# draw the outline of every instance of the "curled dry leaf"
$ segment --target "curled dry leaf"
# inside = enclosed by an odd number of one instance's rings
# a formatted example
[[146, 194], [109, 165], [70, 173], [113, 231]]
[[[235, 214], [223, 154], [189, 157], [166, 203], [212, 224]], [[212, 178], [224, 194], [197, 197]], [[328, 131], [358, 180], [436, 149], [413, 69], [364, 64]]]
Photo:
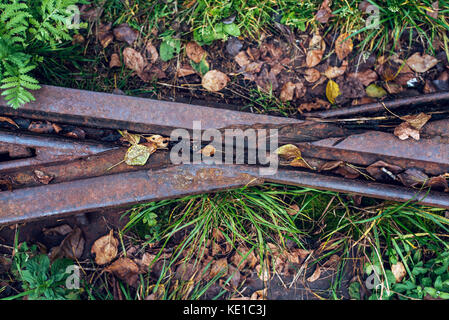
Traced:
[[347, 61], [343, 61], [342, 65], [339, 67], [333, 66], [329, 66], [325, 72], [325, 76], [329, 79], [332, 79], [343, 75], [346, 71], [348, 64], [348, 62]]
[[438, 63], [438, 59], [427, 54], [425, 54], [421, 55], [418, 51], [416, 53], [409, 57], [406, 62], [409, 67], [414, 71], [420, 73], [426, 72], [427, 71], [433, 67]]
[[333, 17], [332, 11], [329, 6], [330, 6], [330, 0], [324, 0], [321, 5], [315, 16], [315, 19], [319, 22], [324, 24], [327, 23], [330, 18]]
[[124, 62], [127, 68], [128, 68], [134, 71], [138, 74], [142, 73], [146, 65], [145, 61], [143, 57], [139, 52], [132, 48], [128, 47], [126, 48], [125, 48], [123, 52]]
[[353, 49], [353, 43], [351, 38], [347, 38], [350, 36], [348, 33], [342, 33], [337, 39], [336, 41], [335, 48], [336, 53], [338, 58], [341, 60], [345, 59], [352, 51]]
[[147, 58], [147, 60], [148, 58], [153, 65], [158, 59], [159, 57], [159, 54], [157, 49], [150, 41], [146, 43], [145, 50]]
[[240, 51], [234, 58], [234, 59], [239, 66], [242, 67], [246, 66], [247, 65], [251, 62], [249, 57], [245, 51]]
[[284, 102], [293, 100], [295, 92], [296, 86], [295, 84], [289, 81], [283, 85], [283, 86], [280, 93], [280, 100]]
[[401, 167], [387, 163], [381, 160], [379, 160], [367, 167], [366, 170], [369, 174], [371, 176], [377, 180], [383, 180], [388, 179], [388, 177], [394, 180], [398, 180], [396, 175], [402, 171], [404, 170]]
[[100, 24], [97, 31], [98, 39], [103, 48], [105, 48], [113, 41], [114, 37], [112, 31], [111, 32], [112, 23], [107, 23], [109, 24]]
[[116, 257], [118, 253], [118, 241], [113, 234], [113, 230], [110, 230], [109, 234], [101, 237], [95, 241], [91, 248], [91, 253], [95, 255], [95, 263], [99, 265], [103, 265], [108, 263], [112, 261]]
[[292, 144], [286, 144], [276, 149], [275, 153], [287, 160], [292, 160], [298, 158], [302, 158], [302, 155], [300, 149], [296, 146]]
[[134, 41], [136, 41], [139, 35], [139, 31], [136, 30], [130, 27], [127, 23], [124, 23], [114, 28], [113, 33], [115, 38], [119, 41], [124, 41], [128, 43], [130, 45], [132, 45]]
[[177, 77], [185, 77], [194, 74], [196, 74], [195, 70], [189, 65], [181, 65], [177, 71]]
[[155, 143], [157, 148], [162, 149], [167, 148], [170, 138], [161, 136], [162, 135], [152, 135], [149, 137], [144, 138], [149, 142]]
[[60, 235], [64, 236], [70, 233], [73, 229], [69, 225], [65, 224], [59, 226], [51, 228], [43, 228], [42, 232], [43, 230], [44, 235], [48, 236], [55, 235]]
[[305, 70], [305, 80], [311, 83], [313, 83], [319, 80], [321, 76], [320, 72], [317, 69], [313, 68], [309, 68]]
[[315, 34], [312, 38], [309, 43], [309, 48], [306, 57], [306, 64], [308, 68], [311, 68], [317, 65], [321, 62], [326, 46], [324, 41], [320, 35], [319, 34]]
[[211, 157], [215, 154], [216, 150], [214, 146], [210, 144], [208, 145], [201, 149], [202, 156], [203, 155], [206, 157]]
[[309, 112], [313, 110], [322, 109], [329, 109], [331, 105], [330, 103], [324, 100], [320, 99], [316, 99], [316, 101], [314, 102], [308, 103], [304, 103], [299, 106], [298, 109], [299, 112], [302, 113], [305, 111], [307, 111]]
[[120, 258], [103, 270], [107, 271], [105, 272], [110, 272], [127, 283], [128, 285], [133, 286], [137, 285], [139, 271], [139, 267], [135, 262], [128, 258]]
[[113, 53], [111, 56], [110, 60], [109, 65], [110, 68], [119, 67], [121, 67], [122, 64], [121, 63], [119, 55], [117, 53]]
[[321, 270], [320, 266], [317, 266], [315, 270], [312, 275], [307, 278], [308, 283], [309, 282], [313, 282], [319, 279], [321, 275]]
[[0, 116], [0, 122], [6, 122], [18, 128], [20, 127], [16, 124], [16, 122], [11, 119], [12, 118]]
[[200, 63], [207, 54], [205, 50], [197, 43], [193, 41], [190, 42], [186, 44], [186, 53], [189, 59], [190, 59], [196, 63]]
[[407, 122], [403, 122], [398, 126], [394, 129], [394, 135], [398, 137], [401, 140], [405, 140], [411, 137], [416, 140], [420, 140], [420, 131], [413, 127]]
[[74, 260], [81, 258], [84, 250], [85, 240], [83, 236], [82, 232], [80, 228], [77, 227], [71, 231], [64, 239], [58, 247], [52, 248], [50, 255], [51, 260], [54, 260], [58, 258], [68, 258]]
[[204, 76], [202, 80], [202, 86], [207, 90], [212, 92], [216, 92], [221, 90], [226, 87], [227, 84], [230, 80], [228, 76], [222, 72], [217, 70], [209, 70]]
[[227, 274], [228, 268], [228, 263], [226, 258], [223, 258], [213, 261], [210, 268], [209, 279], [210, 280], [217, 276], [221, 275], [223, 276]]
[[418, 130], [422, 130], [420, 129], [430, 120], [431, 116], [421, 112], [421, 113], [414, 115], [408, 115], [401, 117], [401, 120], [405, 121], [409, 124], [414, 128]]
[[416, 187], [420, 188], [421, 187], [425, 184], [428, 179], [428, 177], [426, 174], [419, 170], [414, 168], [409, 168], [404, 172], [400, 174], [398, 174], [398, 176], [400, 180], [405, 186], [410, 187]]
[[405, 268], [402, 262], [397, 262], [397, 263], [392, 265], [391, 268], [391, 270], [395, 278], [397, 283], [400, 283], [407, 273]]
[[48, 174], [47, 174], [40, 170], [34, 170], [33, 172], [37, 180], [41, 183], [46, 185], [50, 183], [53, 179], [54, 177]]
[[377, 81], [378, 77], [377, 73], [373, 70], [369, 69], [366, 70], [361, 72], [351, 73], [348, 74], [348, 77], [354, 78], [361, 82], [364, 86], [368, 86], [369, 85], [373, 82]]

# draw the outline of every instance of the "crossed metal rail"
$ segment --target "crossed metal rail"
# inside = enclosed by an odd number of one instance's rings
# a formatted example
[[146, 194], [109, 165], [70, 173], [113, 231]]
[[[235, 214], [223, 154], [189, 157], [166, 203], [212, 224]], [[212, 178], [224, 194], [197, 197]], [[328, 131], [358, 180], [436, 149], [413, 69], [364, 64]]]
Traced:
[[[125, 207], [139, 203], [272, 182], [354, 194], [397, 201], [412, 201], [426, 205], [449, 208], [449, 194], [444, 192], [412, 189], [388, 182], [374, 182], [361, 179], [349, 179], [327, 173], [312, 171], [305, 168], [280, 167], [274, 175], [263, 176], [259, 173], [260, 165], [243, 165], [171, 164], [168, 150], [157, 150], [144, 166], [129, 166], [122, 162], [127, 148], [113, 143], [73, 139], [5, 130], [0, 132], [0, 155], [6, 155], [0, 163], [0, 177], [7, 177], [13, 186], [13, 190], [0, 191], [0, 224], [16, 223], [51, 216], [60, 216], [120, 206]], [[342, 160], [357, 166], [366, 167], [379, 160], [405, 168], [416, 168], [432, 176], [440, 175], [449, 172], [449, 120], [438, 119], [427, 124], [421, 133], [423, 139], [401, 141], [391, 133], [378, 130], [353, 128], [339, 125], [342, 120], [330, 122], [327, 118], [354, 114], [354, 109], [339, 111], [335, 114], [323, 113], [308, 114], [310, 121], [261, 115], [201, 106], [47, 86], [36, 92], [36, 100], [15, 111], [0, 100], [0, 115], [55, 122], [87, 127], [128, 130], [143, 133], [169, 135], [174, 128], [192, 130], [194, 121], [200, 121], [202, 129], [251, 128], [277, 128], [280, 144], [291, 143], [298, 146], [304, 158], [317, 159], [324, 161]], [[407, 106], [414, 103], [432, 103], [444, 101], [449, 98], [448, 92], [388, 102], [395, 107]], [[54, 178], [45, 186], [34, 176], [37, 169]], [[375, 107], [367, 105], [364, 111], [373, 112]], [[363, 111], [363, 106], [355, 110]]]

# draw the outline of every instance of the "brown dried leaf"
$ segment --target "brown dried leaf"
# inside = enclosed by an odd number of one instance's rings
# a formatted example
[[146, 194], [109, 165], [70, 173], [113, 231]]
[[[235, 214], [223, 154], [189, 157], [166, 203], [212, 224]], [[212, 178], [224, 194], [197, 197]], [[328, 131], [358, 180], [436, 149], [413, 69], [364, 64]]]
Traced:
[[324, 41], [320, 35], [319, 34], [315, 34], [312, 38], [309, 43], [309, 48], [306, 57], [306, 64], [308, 68], [311, 68], [317, 65], [321, 62], [326, 46]]
[[337, 39], [336, 41], [335, 48], [336, 53], [338, 58], [341, 60], [345, 59], [352, 51], [353, 49], [353, 43], [351, 38], [345, 39], [350, 36], [348, 33], [342, 33]]
[[103, 48], [105, 48], [113, 41], [114, 37], [112, 32], [111, 31], [112, 23], [107, 23], [109, 24], [100, 24], [99, 28], [98, 26], [98, 31], [97, 36], [98, 34], [98, 39]]
[[221, 258], [223, 259], [214, 260], [211, 265], [210, 267], [209, 280], [219, 275], [220, 274], [222, 274], [222, 276], [226, 275], [228, 268], [228, 263], [226, 258]]
[[190, 59], [196, 63], [200, 63], [207, 54], [205, 50], [197, 43], [193, 41], [190, 42], [186, 44], [186, 53], [189, 59]]
[[12, 118], [0, 116], [0, 122], [6, 122], [18, 128], [20, 127], [11, 119]]
[[139, 267], [135, 262], [128, 258], [120, 258], [106, 268], [105, 267], [104, 271], [113, 273], [116, 276], [124, 281], [129, 285], [134, 286], [137, 284], [139, 272]]
[[296, 146], [292, 144], [286, 144], [276, 149], [275, 153], [282, 157], [282, 158], [287, 160], [291, 160], [302, 157], [300, 149]]
[[152, 135], [149, 137], [145, 137], [145, 139], [149, 142], [155, 143], [157, 148], [160, 149], [164, 149], [168, 147], [168, 144], [170, 140], [170, 138], [161, 136], [162, 135]]
[[397, 174], [403, 170], [401, 167], [387, 163], [381, 160], [379, 160], [367, 167], [366, 170], [369, 174], [371, 176], [377, 180], [384, 180], [388, 177], [393, 178], [391, 179], [396, 180], [396, 174]]
[[425, 184], [428, 179], [428, 177], [426, 174], [419, 170], [414, 168], [409, 168], [411, 169], [407, 169], [404, 173], [398, 174], [398, 176], [400, 180], [405, 186], [410, 187], [420, 187]]
[[130, 27], [127, 23], [124, 23], [114, 28], [113, 33], [115, 37], [118, 41], [124, 41], [128, 43], [130, 45], [132, 45], [134, 41], [136, 41], [139, 35], [139, 31], [136, 30]]
[[146, 45], [145, 48], [147, 59], [149, 59], [152, 64], [153, 64], [158, 60], [159, 56], [157, 48], [149, 41]]
[[113, 53], [111, 56], [110, 60], [109, 65], [110, 68], [117, 67], [121, 67], [122, 64], [121, 63], [119, 55], [117, 53]]
[[432, 177], [426, 181], [426, 186], [436, 189], [441, 189], [444, 191], [448, 191], [449, 185], [448, 187], [448, 183], [444, 175], [442, 175], [438, 176]]
[[369, 69], [366, 70], [361, 72], [351, 73], [348, 74], [348, 77], [351, 77], [356, 79], [361, 82], [364, 86], [367, 86], [373, 82], [377, 81], [378, 77], [377, 73], [373, 70]]
[[426, 72], [427, 71], [433, 67], [438, 63], [438, 59], [427, 54], [425, 54], [421, 55], [418, 51], [416, 53], [409, 57], [406, 62], [409, 67], [414, 71], [420, 73]]
[[299, 112], [302, 113], [305, 111], [307, 111], [309, 112], [313, 110], [322, 109], [329, 109], [331, 105], [330, 103], [324, 100], [320, 99], [316, 99], [316, 101], [311, 103], [304, 103], [299, 106], [298, 109]]
[[324, 0], [321, 5], [315, 16], [316, 21], [317, 21], [324, 24], [327, 23], [330, 18], [333, 17], [332, 11], [329, 6], [330, 6], [330, 0]]
[[34, 170], [33, 172], [37, 180], [41, 183], [46, 185], [50, 183], [53, 179], [54, 177], [48, 174], [47, 174], [40, 170]]
[[321, 270], [320, 266], [317, 266], [313, 274], [307, 278], [308, 283], [309, 282], [313, 282], [317, 280], [318, 280], [321, 275]]
[[300, 210], [299, 206], [296, 204], [292, 204], [294, 205], [290, 205], [286, 210], [288, 214], [293, 216], [297, 214]]
[[241, 245], [237, 249], [235, 253], [231, 259], [231, 261], [239, 270], [243, 270], [247, 264], [252, 270], [254, 268], [258, 260], [257, 259], [254, 253], [254, 251], [251, 251], [247, 248]]
[[296, 86], [295, 84], [289, 81], [285, 83], [281, 90], [280, 95], [280, 100], [284, 102], [293, 100], [295, 92]]
[[345, 164], [344, 163], [344, 162], [340, 160], [336, 160], [338, 161], [330, 161], [325, 163], [319, 167], [318, 171], [328, 171], [333, 170]]
[[421, 112], [421, 113], [414, 115], [408, 115], [401, 117], [401, 120], [405, 121], [409, 124], [414, 128], [418, 130], [422, 130], [420, 129], [430, 120], [431, 116]]
[[117, 256], [118, 252], [118, 241], [113, 234], [113, 230], [110, 230], [109, 234], [101, 237], [95, 241], [91, 248], [91, 253], [95, 255], [95, 260], [96, 264], [101, 265], [107, 264], [113, 260]]
[[304, 76], [307, 82], [313, 83], [319, 80], [321, 76], [321, 74], [319, 71], [314, 68], [310, 68], [305, 70], [305, 76]]
[[351, 167], [345, 164], [346, 165], [339, 166], [334, 172], [341, 175], [346, 178], [349, 179], [356, 179], [360, 174], [358, 171]]
[[403, 122], [398, 126], [394, 129], [394, 135], [398, 137], [401, 140], [405, 140], [411, 137], [416, 140], [420, 139], [420, 131], [414, 128], [407, 122]]
[[221, 90], [226, 87], [227, 84], [230, 80], [228, 76], [222, 72], [217, 70], [209, 70], [204, 76], [202, 80], [202, 86], [207, 90], [212, 92], [216, 92]]
[[54, 260], [58, 258], [68, 258], [74, 260], [81, 258], [84, 250], [85, 240], [83, 236], [80, 228], [76, 227], [76, 228], [66, 236], [59, 246], [52, 249], [50, 255], [51, 260]]
[[128, 68], [134, 71], [138, 74], [142, 73], [143, 72], [146, 65], [146, 63], [141, 53], [130, 47], [126, 47], [123, 52], [124, 62], [127, 68]]
[[244, 51], [240, 51], [234, 58], [234, 59], [240, 67], [243, 67], [247, 65], [251, 62], [246, 52]]
[[144, 273], [148, 272], [149, 267], [157, 261], [156, 259], [157, 255], [151, 254], [147, 252], [145, 252], [142, 257], [141, 259], [136, 261], [139, 266], [142, 273]]
[[51, 235], [60, 235], [64, 236], [68, 234], [73, 231], [72, 227], [66, 224], [64, 224], [59, 226], [51, 228], [43, 228], [42, 232], [43, 230], [44, 235], [48, 236]]
[[195, 70], [189, 65], [181, 65], [177, 71], [177, 77], [185, 77], [194, 74], [196, 74]]
[[339, 67], [333, 66], [329, 66], [325, 72], [325, 76], [329, 79], [332, 79], [343, 75], [346, 71], [348, 64], [348, 62], [347, 61], [343, 61], [342, 65]]
[[397, 262], [397, 263], [392, 265], [391, 268], [391, 270], [395, 278], [397, 283], [400, 283], [407, 273], [404, 266], [402, 262]]

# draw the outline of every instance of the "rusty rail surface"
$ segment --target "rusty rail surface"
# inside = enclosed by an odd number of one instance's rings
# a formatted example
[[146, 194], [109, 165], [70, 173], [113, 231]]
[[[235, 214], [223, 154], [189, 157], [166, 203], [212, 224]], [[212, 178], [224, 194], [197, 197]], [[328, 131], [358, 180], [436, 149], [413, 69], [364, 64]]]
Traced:
[[[51, 216], [78, 213], [119, 206], [128, 206], [139, 203], [271, 182], [358, 194], [366, 196], [398, 201], [412, 201], [426, 205], [449, 208], [449, 194], [445, 192], [411, 189], [394, 183], [374, 182], [361, 179], [348, 179], [324, 172], [311, 171], [303, 168], [282, 167], [272, 176], [262, 176], [259, 172], [260, 165], [218, 165], [192, 164], [172, 165], [168, 150], [159, 150], [152, 155], [145, 166], [129, 166], [122, 162], [127, 148], [119, 144], [70, 139], [53, 135], [49, 136], [16, 131], [0, 131], [0, 180], [10, 180], [14, 190], [0, 191], [0, 224], [16, 223]], [[37, 120], [45, 120], [80, 126], [130, 130], [142, 133], [154, 133], [168, 135], [173, 129], [180, 128], [191, 130], [194, 121], [200, 121], [202, 129], [249, 128], [278, 128], [280, 144], [293, 143], [299, 147], [304, 157], [316, 162], [342, 160], [353, 165], [365, 167], [381, 160], [405, 169], [416, 168], [434, 177], [449, 172], [449, 120], [439, 120], [428, 123], [421, 132], [422, 140], [399, 140], [389, 131], [348, 129], [335, 124], [276, 117], [207, 107], [47, 86], [43, 87], [36, 95], [37, 100], [15, 111], [0, 100], [0, 116], [20, 117]], [[51, 177], [51, 183], [44, 185], [36, 178], [36, 169]], [[425, 102], [436, 101], [446, 95], [421, 98]]]

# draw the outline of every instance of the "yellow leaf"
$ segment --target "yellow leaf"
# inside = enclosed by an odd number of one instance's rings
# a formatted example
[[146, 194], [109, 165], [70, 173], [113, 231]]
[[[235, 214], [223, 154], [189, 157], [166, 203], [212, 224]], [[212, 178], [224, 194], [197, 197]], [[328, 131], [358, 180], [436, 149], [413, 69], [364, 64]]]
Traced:
[[326, 96], [331, 103], [334, 104], [336, 103], [335, 99], [341, 94], [340, 91], [338, 84], [334, 81], [333, 80], [329, 80], [326, 87]]
[[140, 135], [136, 134], [132, 134], [130, 133], [126, 130], [120, 131], [122, 130], [118, 130], [119, 132], [123, 137], [126, 141], [133, 145], [138, 144], [140, 141]]
[[282, 157], [288, 160], [289, 159], [301, 158], [302, 157], [301, 152], [299, 149], [299, 148], [292, 144], [286, 144], [288, 145], [284, 145], [278, 148], [275, 152]]
[[145, 165], [150, 155], [156, 151], [156, 146], [153, 144], [145, 144], [147, 145], [139, 144], [135, 144], [130, 147], [125, 155], [125, 163], [128, 165]]

